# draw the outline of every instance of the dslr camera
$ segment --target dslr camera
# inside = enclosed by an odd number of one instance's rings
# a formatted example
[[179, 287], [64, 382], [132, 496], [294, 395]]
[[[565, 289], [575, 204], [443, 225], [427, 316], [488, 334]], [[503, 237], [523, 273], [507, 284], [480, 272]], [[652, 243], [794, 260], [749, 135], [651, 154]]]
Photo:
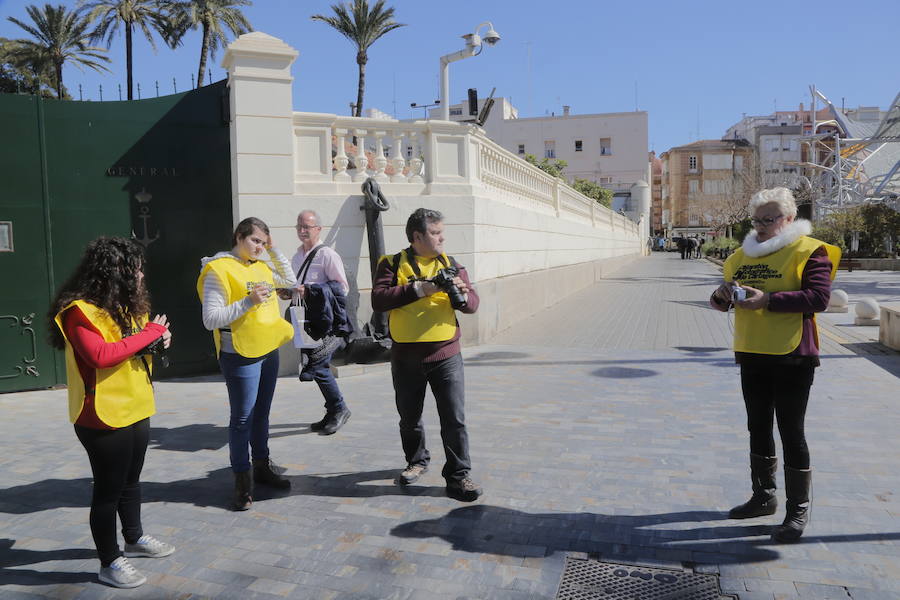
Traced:
[[161, 337], [156, 340], [137, 353], [138, 356], [147, 356], [145, 355], [155, 356], [159, 361], [161, 367], [166, 368], [169, 366], [169, 360], [167, 355], [167, 351], [164, 345], [162, 337]]
[[453, 280], [458, 275], [459, 271], [456, 267], [447, 267], [439, 270], [435, 276], [431, 280], [440, 290], [446, 293], [449, 297], [452, 308], [458, 310], [467, 306], [467, 301]]

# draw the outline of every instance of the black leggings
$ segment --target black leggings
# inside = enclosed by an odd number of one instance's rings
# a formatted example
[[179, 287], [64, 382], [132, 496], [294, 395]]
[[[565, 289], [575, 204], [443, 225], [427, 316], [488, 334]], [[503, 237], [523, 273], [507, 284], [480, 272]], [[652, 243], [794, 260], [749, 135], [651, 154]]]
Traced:
[[805, 435], [804, 424], [810, 389], [813, 382], [815, 368], [811, 366], [777, 365], [755, 366], [741, 365], [741, 383], [747, 413], [751, 452], [761, 456], [775, 456], [775, 444], [773, 434], [773, 412], [776, 417], [784, 453], [784, 464], [796, 469], [809, 469], [810, 457]]
[[93, 492], [90, 514], [90, 527], [101, 565], [107, 566], [121, 555], [116, 536], [116, 514], [118, 513], [122, 526], [122, 533], [126, 543], [134, 543], [143, 535], [141, 523], [141, 493], [139, 480], [149, 439], [149, 417], [126, 427], [113, 430], [94, 429], [77, 425], [74, 426], [77, 437], [87, 451], [93, 475]]

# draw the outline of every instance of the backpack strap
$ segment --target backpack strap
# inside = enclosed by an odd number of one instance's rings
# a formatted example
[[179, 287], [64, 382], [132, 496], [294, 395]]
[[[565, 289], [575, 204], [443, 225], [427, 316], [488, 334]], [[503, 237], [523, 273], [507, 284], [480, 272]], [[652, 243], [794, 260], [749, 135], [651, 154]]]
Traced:
[[396, 286], [398, 283], [398, 274], [399, 266], [402, 259], [403, 250], [393, 256], [391, 264], [393, 269], [393, 273], [392, 286]]

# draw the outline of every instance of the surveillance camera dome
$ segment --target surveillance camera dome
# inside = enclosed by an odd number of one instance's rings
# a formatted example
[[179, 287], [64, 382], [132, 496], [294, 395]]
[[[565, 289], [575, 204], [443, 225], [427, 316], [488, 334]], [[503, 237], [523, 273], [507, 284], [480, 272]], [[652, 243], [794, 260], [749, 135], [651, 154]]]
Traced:
[[483, 41], [489, 45], [493, 46], [500, 41], [501, 37], [496, 31], [491, 28], [483, 37]]

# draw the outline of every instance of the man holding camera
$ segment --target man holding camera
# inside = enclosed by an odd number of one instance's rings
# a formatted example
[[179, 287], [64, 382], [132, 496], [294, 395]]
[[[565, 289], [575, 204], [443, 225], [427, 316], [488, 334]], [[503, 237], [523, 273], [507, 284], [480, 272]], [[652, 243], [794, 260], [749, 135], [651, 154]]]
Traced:
[[443, 215], [437, 211], [419, 208], [408, 219], [405, 231], [411, 246], [397, 254], [382, 257], [376, 271], [371, 295], [373, 310], [388, 313], [392, 345], [391, 365], [396, 404], [400, 419], [400, 435], [407, 466], [396, 479], [400, 485], [410, 485], [429, 469], [430, 454], [426, 447], [422, 416], [426, 385], [430, 386], [436, 401], [446, 462], [442, 471], [448, 496], [461, 501], [472, 502], [483, 493], [469, 476], [471, 467], [464, 413], [464, 376], [460, 345], [460, 331], [455, 312], [475, 313], [480, 299], [468, 280], [466, 269], [444, 253]]

